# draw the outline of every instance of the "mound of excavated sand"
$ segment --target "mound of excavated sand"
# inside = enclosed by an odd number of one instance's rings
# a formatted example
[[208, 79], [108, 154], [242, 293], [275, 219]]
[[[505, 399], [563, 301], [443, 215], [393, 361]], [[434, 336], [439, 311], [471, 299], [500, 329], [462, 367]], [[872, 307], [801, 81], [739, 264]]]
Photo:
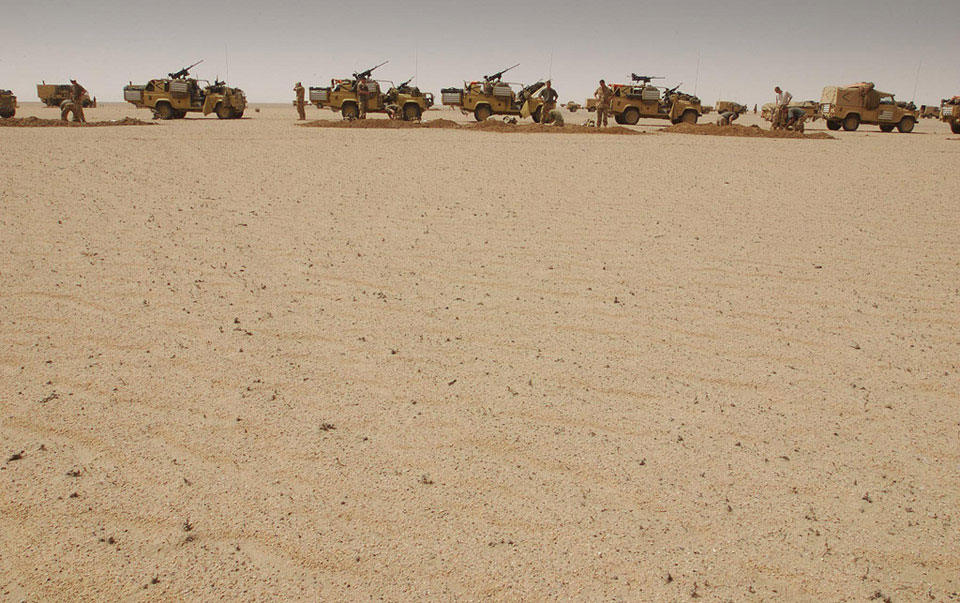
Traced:
[[755, 125], [749, 126], [732, 125], [728, 126], [719, 126], [715, 124], [679, 124], [664, 128], [663, 132], [671, 133], [737, 137], [804, 139], [836, 139], [832, 136], [823, 132], [819, 132], [807, 134], [788, 130], [764, 130]]
[[640, 135], [644, 133], [617, 126], [599, 129], [594, 127], [568, 124], [562, 127], [532, 123], [511, 124], [497, 119], [492, 119], [480, 122], [462, 124], [446, 119], [439, 119], [420, 122], [409, 122], [384, 119], [366, 119], [368, 120], [337, 121], [317, 120], [298, 125], [305, 127], [363, 129], [447, 129], [507, 133], [587, 134], [634, 135]]
[[30, 116], [32, 117], [6, 119], [0, 120], [0, 127], [96, 127], [119, 126], [152, 126], [156, 124], [129, 117], [114, 121], [85, 122], [83, 123], [53, 119], [44, 119]]

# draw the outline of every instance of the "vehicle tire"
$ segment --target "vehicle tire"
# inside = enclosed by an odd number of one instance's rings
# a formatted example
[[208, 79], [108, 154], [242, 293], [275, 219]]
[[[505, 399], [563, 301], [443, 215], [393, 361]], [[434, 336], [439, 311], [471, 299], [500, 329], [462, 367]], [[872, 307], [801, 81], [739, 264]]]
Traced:
[[420, 107], [415, 103], [410, 102], [404, 105], [403, 110], [403, 117], [405, 121], [416, 121], [421, 119], [422, 113]]
[[240, 111], [235, 111], [233, 118], [234, 119], [241, 119], [243, 116], [244, 115], [244, 111], [242, 110]]
[[852, 114], [845, 117], [842, 122], [842, 126], [844, 131], [853, 131], [857, 130], [860, 124], [860, 120], [859, 116], [855, 114]]
[[233, 119], [235, 115], [235, 112], [233, 108], [222, 103], [218, 103], [215, 110], [217, 115], [218, 119]]
[[531, 119], [536, 123], [541, 123], [542, 117], [542, 110], [543, 110], [542, 106], [536, 109], [532, 115], [531, 113]]
[[485, 105], [480, 105], [475, 108], [474, 115], [476, 122], [483, 122], [492, 115], [492, 111], [489, 106]]
[[951, 130], [953, 134], [960, 134], [960, 122], [951, 122]]
[[698, 116], [696, 111], [687, 109], [682, 115], [681, 120], [682, 123], [692, 124], [696, 124], [698, 120]]
[[614, 119], [616, 123], [622, 125], [626, 123], [624, 122], [621, 114], [614, 114]]
[[341, 108], [341, 114], [344, 119], [357, 119], [359, 116], [359, 108], [356, 103], [349, 102], [351, 103], [344, 103]]
[[880, 123], [879, 128], [882, 132], [888, 133], [893, 131], [896, 125], [892, 124], [881, 124]]
[[621, 113], [622, 119], [624, 124], [629, 125], [635, 125], [638, 123], [640, 116], [639, 110], [635, 107], [628, 107]]
[[900, 133], [909, 133], [913, 131], [915, 124], [915, 119], [910, 116], [904, 116], [896, 127]]
[[15, 113], [15, 109], [0, 109], [0, 118], [4, 118], [5, 119], [14, 117]]
[[838, 121], [832, 120], [827, 120], [826, 125], [828, 129], [829, 130], [836, 131], [840, 129], [842, 124]]
[[161, 102], [156, 105], [155, 110], [159, 118], [163, 120], [171, 120], [175, 118], [177, 113], [169, 103], [165, 102]]

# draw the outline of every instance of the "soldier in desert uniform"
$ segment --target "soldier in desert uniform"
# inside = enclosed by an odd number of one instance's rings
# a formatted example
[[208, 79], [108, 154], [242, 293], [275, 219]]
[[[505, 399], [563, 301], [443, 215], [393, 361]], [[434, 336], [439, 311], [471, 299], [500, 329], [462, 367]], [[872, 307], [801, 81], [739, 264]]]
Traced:
[[305, 90], [301, 82], [297, 82], [293, 89], [296, 95], [295, 105], [297, 109], [299, 117], [297, 118], [300, 120], [306, 120], [305, 109], [305, 98], [304, 100]]
[[[87, 91], [83, 86], [78, 83], [75, 79], [71, 79], [71, 88], [70, 99], [73, 105], [74, 120], [82, 123], [86, 121], [83, 109], [83, 98]], [[61, 116], [65, 118], [65, 114]]]
[[719, 126], [729, 126], [739, 117], [739, 113], [734, 111], [724, 111], [718, 115], [717, 124]]
[[548, 121], [551, 117], [550, 112], [556, 109], [556, 105], [558, 97], [557, 92], [552, 87], [552, 82], [547, 80], [543, 89], [539, 92], [538, 96], [543, 99], [543, 102], [541, 110], [541, 123], [551, 123]]
[[782, 90], [778, 85], [773, 89], [776, 94], [775, 105], [773, 112], [772, 119], [773, 129], [781, 129], [787, 120], [786, 115], [787, 109], [793, 97], [789, 92]]
[[74, 117], [74, 121], [79, 121], [74, 108], [74, 104], [72, 100], [67, 99], [62, 102], [60, 106], [61, 110], [61, 121], [65, 122], [69, 120], [69, 117], [72, 113]]
[[368, 100], [370, 95], [370, 86], [367, 77], [361, 77], [357, 83], [357, 91], [359, 110], [358, 116], [360, 120], [366, 118]]
[[599, 82], [599, 86], [595, 92], [597, 116], [596, 123], [597, 128], [608, 126], [608, 114], [610, 109], [613, 96], [613, 92], [610, 88], [606, 86], [605, 82], [602, 78]]

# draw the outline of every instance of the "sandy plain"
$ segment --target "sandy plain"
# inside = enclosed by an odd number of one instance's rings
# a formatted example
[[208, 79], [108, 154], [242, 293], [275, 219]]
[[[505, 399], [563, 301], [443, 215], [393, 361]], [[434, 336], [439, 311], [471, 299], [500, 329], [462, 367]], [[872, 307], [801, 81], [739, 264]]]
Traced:
[[[519, 135], [437, 130], [353, 130], [297, 128], [290, 106], [255, 105], [244, 120], [189, 119], [150, 127], [71, 129], [0, 128], [0, 599], [5, 600], [702, 600], [763, 601], [960, 600], [960, 187], [955, 177], [960, 144], [940, 122], [924, 120], [912, 135], [839, 132], [836, 140], [767, 140], [657, 134], [660, 122], [641, 122], [650, 136]], [[148, 116], [119, 103], [87, 111], [92, 120]], [[52, 111], [24, 103], [19, 115], [54, 116]]]

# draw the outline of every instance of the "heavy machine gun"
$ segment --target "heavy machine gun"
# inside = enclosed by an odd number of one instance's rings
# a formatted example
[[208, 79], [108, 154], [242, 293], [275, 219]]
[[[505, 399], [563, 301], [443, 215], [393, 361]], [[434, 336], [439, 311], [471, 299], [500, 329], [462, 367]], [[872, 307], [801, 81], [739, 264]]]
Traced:
[[502, 70], [493, 74], [484, 76], [484, 81], [487, 82], [500, 81], [502, 77], [506, 72], [511, 70], [520, 65], [516, 64], [512, 66]]
[[359, 72], [354, 72], [353, 76], [355, 80], [359, 80], [369, 78], [373, 71], [389, 62], [388, 60], [366, 70]]
[[674, 87], [669, 89], [664, 92], [663, 96], [666, 100], [669, 96], [675, 93], [683, 83], [681, 81], [681, 83]]
[[539, 80], [532, 84], [526, 86], [522, 88], [520, 92], [519, 97], [521, 103], [531, 98], [533, 98], [536, 92], [545, 85], [543, 80]]
[[188, 76], [191, 69], [203, 62], [203, 59], [197, 62], [176, 72], [168, 73], [169, 79], [178, 79], [185, 78]]
[[641, 82], [644, 84], [649, 84], [654, 79], [665, 79], [661, 76], [653, 76], [639, 75], [635, 73], [631, 73], [631, 78], [633, 82]]
[[403, 82], [396, 86], [397, 89], [400, 90], [407, 88], [414, 78], [415, 77], [412, 77], [407, 80]]

